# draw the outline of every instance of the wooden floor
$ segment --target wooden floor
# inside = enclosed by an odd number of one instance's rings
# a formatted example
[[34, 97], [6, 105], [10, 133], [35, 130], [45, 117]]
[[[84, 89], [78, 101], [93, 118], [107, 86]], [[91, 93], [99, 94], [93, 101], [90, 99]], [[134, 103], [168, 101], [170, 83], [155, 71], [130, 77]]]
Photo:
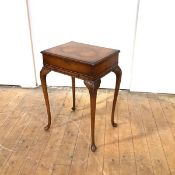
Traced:
[[96, 140], [97, 150], [94, 154], [90, 150], [90, 119], [89, 96], [88, 91], [83, 88], [76, 88], [76, 104], [77, 108], [75, 112], [71, 112], [72, 97], [70, 88], [61, 88], [49, 89], [49, 94], [52, 116], [52, 125], [50, 131], [46, 132], [42, 129], [47, 122], [46, 110], [42, 93], [41, 88], [33, 89], [24, 89], [12, 87], [0, 87], [0, 175], [85, 175], [118, 175], [122, 175], [126, 174], [131, 175], [149, 175], [153, 174], [158, 175], [175, 175], [175, 95], [170, 95], [143, 93], [131, 93], [127, 91], [120, 91], [118, 102], [116, 109], [115, 118], [118, 124], [118, 128], [113, 128], [110, 123], [110, 119], [113, 96], [113, 90], [99, 90], [97, 100], [96, 123]]

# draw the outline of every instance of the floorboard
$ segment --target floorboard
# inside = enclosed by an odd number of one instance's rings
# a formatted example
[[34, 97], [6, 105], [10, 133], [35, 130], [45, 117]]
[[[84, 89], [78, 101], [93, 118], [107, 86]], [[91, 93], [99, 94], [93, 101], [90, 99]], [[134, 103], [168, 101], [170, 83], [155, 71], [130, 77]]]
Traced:
[[0, 89], [0, 172], [1, 175], [61, 175], [175, 175], [175, 95], [166, 94], [138, 93], [131, 92], [124, 90], [120, 91], [116, 107], [115, 116], [115, 120], [119, 127], [113, 128], [110, 121], [114, 90], [104, 89], [99, 89], [97, 97], [95, 132], [95, 137], [97, 148], [95, 153], [91, 152], [90, 147], [90, 104], [89, 93], [86, 88], [76, 88], [76, 110], [72, 112], [72, 91], [70, 87], [48, 88], [52, 118], [52, 124], [50, 129], [47, 133], [43, 129], [47, 122], [47, 114], [41, 87], [34, 89], [24, 89], [17, 87], [2, 86]]

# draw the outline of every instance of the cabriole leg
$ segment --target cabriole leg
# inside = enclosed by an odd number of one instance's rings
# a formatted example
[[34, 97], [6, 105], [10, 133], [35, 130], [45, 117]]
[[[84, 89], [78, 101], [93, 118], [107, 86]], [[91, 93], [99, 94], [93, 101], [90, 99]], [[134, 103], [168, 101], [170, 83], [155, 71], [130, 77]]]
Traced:
[[43, 67], [40, 72], [40, 76], [42, 88], [44, 96], [46, 107], [47, 108], [48, 122], [47, 126], [44, 127], [45, 130], [48, 130], [50, 127], [51, 123], [51, 119], [50, 106], [49, 102], [47, 89], [46, 78], [47, 74], [51, 71], [50, 70], [44, 67]]
[[122, 73], [122, 71], [119, 66], [117, 67], [112, 71], [115, 73], [116, 77], [116, 82], [114, 96], [112, 109], [111, 122], [111, 123], [113, 127], [117, 127], [117, 123], [114, 122], [114, 116], [116, 104], [117, 99], [120, 85]]
[[100, 78], [99, 80], [93, 81], [84, 81], [84, 83], [88, 89], [89, 91], [90, 97], [91, 113], [91, 140], [92, 138], [91, 145], [91, 149], [94, 153], [96, 149], [95, 140], [94, 132], [95, 130], [95, 120], [96, 104], [97, 90], [99, 87], [101, 82]]
[[74, 112], [75, 108], [75, 77], [71, 77], [72, 79], [72, 89], [73, 101], [73, 105], [72, 109]]

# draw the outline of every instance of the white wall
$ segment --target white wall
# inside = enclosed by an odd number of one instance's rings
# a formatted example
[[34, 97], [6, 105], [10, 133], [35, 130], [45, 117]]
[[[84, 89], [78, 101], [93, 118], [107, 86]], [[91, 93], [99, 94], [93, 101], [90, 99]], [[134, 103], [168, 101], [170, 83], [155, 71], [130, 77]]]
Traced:
[[136, 42], [135, 54], [133, 63], [131, 89], [133, 91], [158, 92], [167, 93], [175, 93], [175, 0], [141, 0], [140, 4], [139, 13]]
[[[139, 10], [134, 57], [132, 58], [134, 44], [134, 34], [137, 10], [137, 4], [139, 0], [87, 0], [89, 1], [77, 0], [72, 1], [66, 0], [44, 0], [46, 1], [38, 0], [19, 0], [13, 1], [11, 0], [1, 1], [0, 10], [0, 19], [1, 23], [0, 32], [0, 46], [1, 50], [0, 63], [0, 84], [20, 85], [24, 87], [35, 87], [36, 83], [33, 59], [35, 60], [37, 81], [40, 85], [39, 72], [42, 66], [42, 59], [40, 51], [45, 49], [71, 40], [113, 48], [121, 49], [120, 60], [120, 65], [123, 71], [121, 89], [130, 89], [133, 91], [156, 92], [175, 93], [175, 68], [174, 70], [175, 62], [174, 60], [175, 56], [174, 48], [175, 44], [175, 24], [174, 20], [175, 12], [174, 10], [175, 4], [174, 0], [140, 0], [140, 4]], [[56, 73], [51, 73], [48, 77], [48, 85], [58, 86], [67, 86], [71, 85], [71, 78], [64, 75]], [[115, 77], [112, 73], [102, 79], [101, 87], [114, 88]], [[32, 52], [30, 33], [26, 2], [28, 2], [32, 33], [32, 37], [34, 49], [34, 58]], [[83, 86], [83, 81], [77, 81], [77, 86]]]
[[24, 87], [33, 87], [36, 85], [34, 72], [32, 52], [31, 49], [30, 36], [29, 29], [27, 12], [26, 1], [22, 0], [4, 0], [6, 1], [1, 1], [0, 6], [0, 84], [15, 85], [20, 85]]
[[[30, 14], [31, 23], [33, 40], [35, 57], [37, 70], [37, 79], [40, 84], [39, 73], [42, 66], [42, 59], [40, 51], [59, 44], [70, 41], [75, 41], [98, 45], [101, 46], [119, 49], [121, 50], [120, 57], [120, 65], [123, 71], [123, 75], [121, 87], [122, 88], [128, 89], [130, 84], [131, 69], [133, 44], [135, 24], [136, 12], [137, 4], [137, 0], [108, 0], [76, 0], [72, 1], [68, 0], [44, 0], [29, 0]], [[48, 85], [52, 85], [67, 86], [71, 85], [71, 78], [61, 74], [55, 73], [51, 73], [48, 76]], [[102, 79], [101, 87], [107, 87], [114, 88], [115, 84], [115, 77], [113, 73]], [[84, 85], [82, 81], [77, 81], [77, 86], [82, 86]]]

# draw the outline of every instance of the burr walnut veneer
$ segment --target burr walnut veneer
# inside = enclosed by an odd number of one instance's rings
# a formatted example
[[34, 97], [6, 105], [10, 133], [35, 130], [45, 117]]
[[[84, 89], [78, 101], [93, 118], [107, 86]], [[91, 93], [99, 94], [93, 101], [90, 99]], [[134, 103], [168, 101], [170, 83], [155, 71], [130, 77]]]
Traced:
[[94, 151], [96, 150], [94, 133], [95, 125], [96, 98], [97, 94], [97, 90], [100, 86], [101, 78], [107, 74], [112, 71], [116, 74], [116, 83], [112, 110], [111, 121], [112, 126], [115, 127], [118, 125], [114, 122], [114, 113], [118, 94], [121, 78], [122, 72], [118, 64], [118, 60], [119, 50], [117, 50], [90, 45], [74, 42], [70, 42], [65, 44], [61, 45], [45, 50], [41, 52], [43, 56], [43, 67], [41, 70], [40, 75], [43, 92], [47, 109], [48, 119], [48, 123], [44, 130], [49, 130], [51, 123], [51, 117], [50, 108], [47, 90], [46, 80], [46, 76], [50, 71], [54, 71], [62, 73], [68, 75], [72, 77], [72, 85], [73, 101], [73, 105], [72, 110], [75, 110], [75, 78], [79, 78], [84, 80], [84, 84], [85, 84], [89, 91], [90, 96], [91, 114], [91, 137], [92, 141], [91, 146], [91, 150]]

